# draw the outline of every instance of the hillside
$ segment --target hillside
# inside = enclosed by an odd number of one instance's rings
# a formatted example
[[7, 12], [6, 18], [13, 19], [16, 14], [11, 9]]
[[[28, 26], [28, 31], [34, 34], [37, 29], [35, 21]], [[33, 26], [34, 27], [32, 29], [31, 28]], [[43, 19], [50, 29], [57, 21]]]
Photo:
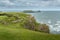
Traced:
[[[1, 12], [0, 15], [0, 40], [60, 40], [60, 35], [49, 34], [49, 29], [47, 25], [45, 24], [43, 24], [37, 23], [33, 16], [23, 13], [17, 12], [4, 12], [6, 13]], [[42, 27], [42, 31], [41, 29]]]

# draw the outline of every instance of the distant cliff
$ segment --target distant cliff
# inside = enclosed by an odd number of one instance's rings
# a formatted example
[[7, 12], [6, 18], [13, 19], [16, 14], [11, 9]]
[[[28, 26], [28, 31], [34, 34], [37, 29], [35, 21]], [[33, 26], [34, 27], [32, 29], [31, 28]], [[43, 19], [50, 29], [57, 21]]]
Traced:
[[31, 13], [42, 12], [40, 10], [36, 11], [30, 10], [25, 10], [22, 12], [27, 13]]

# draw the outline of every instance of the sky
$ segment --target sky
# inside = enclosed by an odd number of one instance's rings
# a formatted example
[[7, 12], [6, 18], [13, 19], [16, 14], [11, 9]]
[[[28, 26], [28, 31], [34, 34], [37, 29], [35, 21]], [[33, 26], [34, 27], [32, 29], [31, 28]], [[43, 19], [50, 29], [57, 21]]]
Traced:
[[0, 0], [0, 9], [8, 9], [6, 10], [10, 9], [14, 10], [12, 9], [36, 9], [39, 10], [37, 9], [41, 10], [39, 9], [44, 10], [60, 10], [60, 0]]

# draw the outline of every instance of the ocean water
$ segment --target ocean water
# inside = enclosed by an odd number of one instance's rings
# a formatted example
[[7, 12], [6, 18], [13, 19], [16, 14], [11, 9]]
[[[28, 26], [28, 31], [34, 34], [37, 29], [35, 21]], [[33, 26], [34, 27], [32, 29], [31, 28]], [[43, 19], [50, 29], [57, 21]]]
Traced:
[[36, 18], [34, 19], [38, 20], [36, 21], [43, 24], [44, 23], [48, 25], [49, 25], [50, 33], [59, 34], [60, 34], [60, 11], [40, 11], [42, 12], [32, 13], [27, 13], [30, 14]]

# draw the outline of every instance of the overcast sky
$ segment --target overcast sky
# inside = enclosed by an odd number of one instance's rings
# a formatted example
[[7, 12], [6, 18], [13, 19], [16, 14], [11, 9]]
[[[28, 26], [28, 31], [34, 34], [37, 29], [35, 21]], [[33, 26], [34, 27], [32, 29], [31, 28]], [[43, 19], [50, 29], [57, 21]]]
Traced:
[[37, 9], [50, 10], [60, 10], [60, 0], [0, 0], [0, 9], [18, 9], [23, 8], [28, 9], [26, 8], [30, 9], [28, 8], [33, 9]]

